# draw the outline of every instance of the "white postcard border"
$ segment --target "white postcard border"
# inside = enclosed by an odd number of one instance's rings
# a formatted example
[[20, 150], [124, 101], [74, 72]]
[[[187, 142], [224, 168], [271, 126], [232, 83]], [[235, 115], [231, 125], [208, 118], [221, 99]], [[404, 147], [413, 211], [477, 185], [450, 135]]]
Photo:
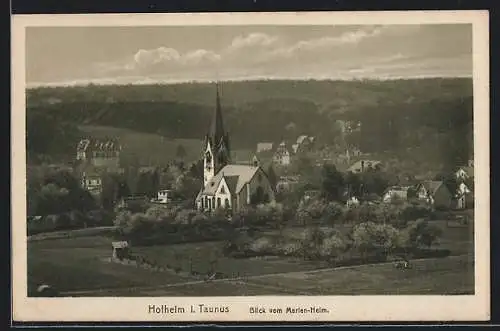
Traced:
[[[489, 158], [489, 31], [487, 11], [408, 11], [404, 12], [372, 12], [254, 13], [166, 14], [102, 14], [80, 15], [13, 15], [12, 20], [12, 156], [12, 234], [13, 321], [140, 321], [312, 321], [459, 321], [488, 320], [490, 315]], [[103, 298], [27, 298], [26, 192], [25, 107], [25, 28], [34, 26], [102, 26], [214, 25], [327, 25], [408, 24], [444, 24], [469, 23], [473, 25], [473, 54], [475, 181], [475, 296], [312, 296], [298, 297], [276, 296], [242, 297]], [[198, 304], [228, 306], [231, 312], [225, 314], [195, 313], [158, 315], [148, 313], [149, 305], [163, 305], [184, 307], [188, 312], [192, 304], [196, 308]], [[249, 307], [254, 306], [284, 308], [298, 303], [302, 306], [315, 306], [327, 308], [330, 313], [312, 314], [249, 314]]]

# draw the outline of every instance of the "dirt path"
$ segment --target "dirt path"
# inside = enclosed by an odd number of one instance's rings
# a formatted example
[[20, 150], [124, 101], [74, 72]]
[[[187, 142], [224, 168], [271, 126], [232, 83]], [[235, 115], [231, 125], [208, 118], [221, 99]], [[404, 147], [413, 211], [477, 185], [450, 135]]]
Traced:
[[[270, 277], [281, 276], [304, 276], [312, 274], [358, 268], [363, 267], [387, 265], [393, 264], [393, 262], [386, 262], [382, 263], [366, 264], [362, 265], [338, 267], [321, 269], [306, 271], [298, 271], [279, 273], [274, 273], [235, 278], [216, 279], [210, 281], [200, 280], [196, 280], [185, 282], [168, 284], [157, 286], [145, 286], [121, 288], [113, 288], [94, 290], [71, 291], [61, 292], [60, 296], [83, 296], [87, 294], [99, 294], [103, 296], [107, 294], [112, 296], [112, 293], [118, 291], [125, 291], [130, 292], [158, 290], [193, 285], [208, 283], [228, 282], [247, 283], [252, 286], [256, 286], [270, 288], [275, 288], [281, 292], [286, 290], [295, 294], [310, 294], [308, 293], [297, 293], [298, 291], [270, 285], [256, 284], [248, 281]], [[464, 254], [440, 258], [425, 258], [412, 260], [412, 262], [451, 259], [460, 259], [467, 256], [472, 256], [469, 254]]]

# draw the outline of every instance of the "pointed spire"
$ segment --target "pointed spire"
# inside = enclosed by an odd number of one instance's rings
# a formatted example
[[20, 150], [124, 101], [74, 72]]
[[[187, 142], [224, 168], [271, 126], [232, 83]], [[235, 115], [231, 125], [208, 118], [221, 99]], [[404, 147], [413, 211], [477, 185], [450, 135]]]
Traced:
[[223, 123], [221, 107], [220, 98], [219, 88], [219, 84], [217, 81], [216, 86], [216, 105], [213, 116], [209, 132], [209, 136], [212, 140], [214, 144], [218, 144], [225, 136], [224, 126]]

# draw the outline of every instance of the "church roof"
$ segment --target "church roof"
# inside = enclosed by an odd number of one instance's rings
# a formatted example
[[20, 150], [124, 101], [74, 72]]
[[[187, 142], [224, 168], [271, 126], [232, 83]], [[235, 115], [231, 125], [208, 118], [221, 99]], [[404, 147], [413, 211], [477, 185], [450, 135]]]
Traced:
[[253, 177], [260, 167], [245, 165], [240, 165], [230, 164], [232, 165], [227, 165], [218, 172], [208, 183], [205, 187], [202, 194], [214, 195], [222, 179], [225, 178], [226, 182], [230, 189], [231, 193], [239, 193], [243, 188]]
[[239, 178], [239, 176], [224, 176], [224, 179], [231, 193], [235, 193], [236, 191], [237, 186]]

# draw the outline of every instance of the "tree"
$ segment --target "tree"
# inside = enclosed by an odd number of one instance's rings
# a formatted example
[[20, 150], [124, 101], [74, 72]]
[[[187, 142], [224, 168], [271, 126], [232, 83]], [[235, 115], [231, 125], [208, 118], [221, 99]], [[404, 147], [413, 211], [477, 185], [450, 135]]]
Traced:
[[377, 224], [373, 222], [364, 222], [354, 227], [352, 234], [353, 242], [354, 246], [358, 248], [365, 258], [367, 253], [374, 253], [377, 255], [382, 254], [386, 256], [396, 249], [400, 239], [399, 236], [399, 231], [391, 225], [385, 224]]
[[362, 194], [362, 181], [359, 174], [356, 174], [352, 172], [348, 172], [345, 177], [344, 181], [347, 188], [348, 196], [351, 197], [355, 196], [359, 198]]
[[157, 169], [151, 171], [147, 171], [139, 173], [137, 185], [137, 189], [136, 193], [141, 195], [145, 195], [149, 197], [153, 197], [157, 194], [159, 186], [159, 174]]
[[203, 160], [199, 160], [197, 161], [192, 163], [190, 167], [189, 168], [189, 175], [194, 178], [201, 179], [203, 179]]
[[267, 172], [268, 173], [266, 173], [270, 183], [273, 188], [276, 188], [277, 180], [277, 176], [274, 170], [274, 168], [271, 163], [268, 167]]
[[324, 164], [322, 171], [322, 182], [321, 187], [322, 195], [327, 199], [333, 201], [340, 201], [341, 199], [342, 193], [344, 189], [344, 179], [342, 173], [339, 172], [334, 165], [330, 165]]
[[200, 179], [190, 176], [187, 172], [177, 177], [173, 186], [174, 189], [178, 194], [186, 199], [190, 199], [195, 197], [199, 191], [202, 185], [202, 181]]
[[436, 226], [429, 224], [429, 222], [423, 219], [419, 219], [412, 224], [408, 229], [407, 227], [408, 235], [408, 241], [411, 248], [416, 249], [421, 247], [425, 247], [430, 248], [439, 238], [442, 234], [442, 230]]

